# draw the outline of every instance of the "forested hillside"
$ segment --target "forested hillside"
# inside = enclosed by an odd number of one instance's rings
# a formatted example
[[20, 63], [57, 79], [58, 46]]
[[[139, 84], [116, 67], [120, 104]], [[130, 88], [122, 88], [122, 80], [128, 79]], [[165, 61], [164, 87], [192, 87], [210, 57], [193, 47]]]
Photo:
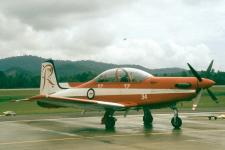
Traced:
[[[150, 73], [157, 76], [192, 76], [189, 71], [181, 68], [173, 68], [153, 69], [149, 69], [139, 65], [123, 65], [111, 64], [86, 60], [80, 61], [70, 61], [54, 60], [58, 76], [60, 82], [84, 82], [94, 78], [98, 74], [108, 69], [122, 67], [131, 67], [140, 69]], [[0, 88], [24, 88], [39, 87], [40, 77], [40, 69], [41, 63], [45, 61], [46, 59], [40, 57], [32, 56], [20, 56], [16, 57], [12, 57], [3, 59], [0, 59]], [[216, 81], [217, 84], [225, 84], [225, 72], [218, 71], [218, 72], [212, 71], [210, 78]], [[201, 72], [201, 73], [204, 78], [204, 72]]]

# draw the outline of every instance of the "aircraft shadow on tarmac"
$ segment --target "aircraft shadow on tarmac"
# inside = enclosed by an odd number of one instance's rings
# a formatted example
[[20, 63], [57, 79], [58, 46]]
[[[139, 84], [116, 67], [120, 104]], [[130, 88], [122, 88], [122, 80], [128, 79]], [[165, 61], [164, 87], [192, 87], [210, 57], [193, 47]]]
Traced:
[[[47, 131], [53, 131], [61, 133], [76, 135], [89, 136], [103, 135], [112, 134], [128, 133], [126, 130], [124, 133], [124, 129], [127, 130], [124, 128], [120, 128], [108, 130], [104, 129], [106, 128], [87, 127], [77, 126], [73, 124], [69, 124], [67, 123], [50, 120], [43, 120], [39, 121], [23, 121], [19, 123], [25, 124], [30, 126], [39, 128], [43, 129]], [[137, 131], [133, 132], [132, 132], [128, 134], [136, 133], [146, 135], [151, 135], [151, 133], [162, 133], [166, 130], [162, 131], [157, 129], [156, 127], [152, 126], [142, 126], [144, 127], [140, 127], [140, 130], [136, 128], [134, 129]], [[168, 131], [165, 131], [170, 133], [174, 136], [178, 136], [182, 134], [182, 129], [173, 129]], [[101, 126], [100, 123], [99, 126]]]

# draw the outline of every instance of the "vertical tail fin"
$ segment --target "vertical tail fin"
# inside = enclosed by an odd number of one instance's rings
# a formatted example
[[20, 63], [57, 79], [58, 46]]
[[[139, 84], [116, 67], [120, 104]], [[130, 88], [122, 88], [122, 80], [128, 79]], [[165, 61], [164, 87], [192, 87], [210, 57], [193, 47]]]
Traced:
[[41, 73], [40, 92], [40, 95], [47, 95], [52, 94], [60, 90], [61, 90], [61, 88], [58, 83], [54, 65], [53, 60], [49, 60], [43, 63], [42, 62]]

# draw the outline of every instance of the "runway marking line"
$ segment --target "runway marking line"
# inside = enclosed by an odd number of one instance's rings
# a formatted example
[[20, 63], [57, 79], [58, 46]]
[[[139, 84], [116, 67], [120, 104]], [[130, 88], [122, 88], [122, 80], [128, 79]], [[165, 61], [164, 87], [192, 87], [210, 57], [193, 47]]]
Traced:
[[[146, 135], [144, 136], [157, 135], [169, 135], [173, 133], [174, 132], [165, 132], [163, 133], [143, 133], [131, 134], [127, 134], [111, 135], [106, 135], [87, 137], [82, 136], [80, 137], [72, 137], [64, 138], [60, 138], [41, 140], [36, 140], [24, 141], [10, 142], [0, 143], [0, 145], [7, 145], [20, 144], [33, 143], [50, 142], [64, 141], [69, 140], [74, 140], [91, 139], [101, 138], [114, 137], [119, 137], [136, 136], [141, 136]], [[205, 132], [207, 131], [190, 131], [187, 133], [194, 133]], [[209, 130], [206, 132], [212, 131], [217, 132], [215, 131], [219, 132], [223, 132], [221, 131], [225, 132], [225, 130]]]
[[19, 144], [34, 143], [49, 142], [63, 141], [68, 140], [74, 140], [89, 139], [101, 138], [114, 137], [120, 137], [135, 136], [150, 135], [168, 135], [172, 133], [170, 132], [167, 132], [163, 133], [148, 133], [144, 134], [146, 133], [132, 134], [128, 134], [112, 135], [99, 136], [87, 137], [76, 137], [64, 138], [54, 139], [38, 140], [22, 141], [14, 142], [10, 142], [0, 143], [0, 145], [8, 145]]
[[[73, 140], [90, 139], [100, 138], [115, 137], [119, 137], [136, 136], [141, 136], [146, 135], [144, 136], [157, 135], [168, 135], [173, 133], [171, 132], [166, 132], [162, 133], [146, 133], [128, 134], [110, 135], [95, 136], [89, 137], [91, 136], [87, 137], [82, 136], [80, 137], [76, 137], [58, 138], [52, 139], [34, 140], [23, 141], [5, 142], [0, 143], [0, 145], [6, 145], [21, 144], [32, 143], [49, 142], [60, 141]], [[35, 121], [39, 121], [50, 120], [48, 121], [63, 119], [61, 120], [68, 119], [78, 119], [76, 118], [57, 118], [55, 119], [39, 119], [25, 120], [7, 121], [2, 122], [2, 123], [13, 122], [18, 122]], [[224, 132], [225, 130], [208, 130], [206, 131], [188, 131], [188, 133], [192, 133], [209, 132], [211, 131], [216, 132]], [[140, 115], [129, 115], [132, 116], [142, 116]], [[162, 114], [165, 115], [167, 114]], [[89, 117], [92, 118], [94, 117]], [[162, 115], [161, 113], [160, 115]], [[88, 118], [87, 116], [86, 118]], [[184, 129], [183, 131], [185, 131]]]

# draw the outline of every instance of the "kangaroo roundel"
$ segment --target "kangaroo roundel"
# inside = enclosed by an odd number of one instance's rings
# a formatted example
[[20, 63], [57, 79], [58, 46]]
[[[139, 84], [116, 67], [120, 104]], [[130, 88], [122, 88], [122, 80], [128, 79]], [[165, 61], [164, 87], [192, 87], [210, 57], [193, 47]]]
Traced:
[[95, 97], [95, 93], [94, 89], [90, 88], [87, 92], [87, 98], [89, 99], [93, 99]]

